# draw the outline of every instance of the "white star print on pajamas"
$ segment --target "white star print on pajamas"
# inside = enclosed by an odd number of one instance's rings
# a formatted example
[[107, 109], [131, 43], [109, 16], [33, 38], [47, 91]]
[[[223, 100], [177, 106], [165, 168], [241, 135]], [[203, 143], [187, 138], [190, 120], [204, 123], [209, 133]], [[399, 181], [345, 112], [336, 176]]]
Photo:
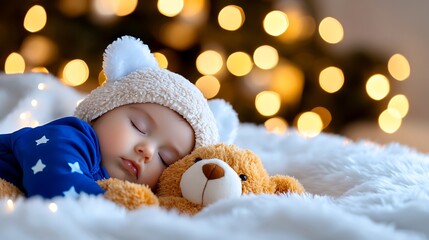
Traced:
[[36, 140], [35, 143], [36, 141], [36, 146], [38, 146], [38, 145], [47, 143], [49, 141], [48, 137], [47, 139], [45, 135], [39, 139]]
[[47, 165], [43, 164], [42, 160], [40, 159], [39, 158], [37, 162], [32, 168], [34, 174], [44, 171], [43, 170], [46, 166]]
[[69, 163], [67, 164], [71, 167], [71, 171], [72, 173], [75, 172], [82, 174], [83, 174], [83, 173], [80, 168], [80, 166], [78, 162], [74, 162], [76, 163]]

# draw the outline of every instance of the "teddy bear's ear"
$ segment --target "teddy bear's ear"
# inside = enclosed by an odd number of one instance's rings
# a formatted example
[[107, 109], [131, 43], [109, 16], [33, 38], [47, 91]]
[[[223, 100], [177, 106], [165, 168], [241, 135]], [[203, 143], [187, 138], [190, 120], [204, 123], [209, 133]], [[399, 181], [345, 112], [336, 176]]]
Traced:
[[270, 179], [271, 183], [275, 185], [275, 194], [288, 193], [296, 193], [301, 194], [305, 192], [305, 191], [304, 187], [300, 184], [298, 180], [294, 178], [289, 176], [279, 175], [274, 175], [276, 176], [271, 176]]
[[208, 101], [209, 106], [214, 115], [219, 132], [219, 143], [225, 143], [230, 144], [234, 142], [239, 124], [239, 121], [237, 113], [229, 103], [222, 99], [213, 99]]

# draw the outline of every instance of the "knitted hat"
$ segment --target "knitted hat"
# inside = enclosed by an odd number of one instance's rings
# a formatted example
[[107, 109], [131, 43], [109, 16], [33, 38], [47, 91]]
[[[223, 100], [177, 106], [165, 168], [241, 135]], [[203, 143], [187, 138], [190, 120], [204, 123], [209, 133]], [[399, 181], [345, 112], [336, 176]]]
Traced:
[[113, 109], [127, 104], [138, 103], [156, 103], [172, 109], [182, 116], [190, 125], [193, 129], [195, 134], [195, 148], [211, 144], [218, 142], [219, 134], [214, 116], [210, 109], [207, 101], [198, 88], [188, 80], [181, 76], [166, 69], [160, 68], [155, 58], [150, 52], [148, 46], [138, 39], [128, 36], [123, 36], [112, 43], [107, 47], [103, 56], [103, 67], [107, 80], [105, 84], [93, 90], [78, 106], [75, 111], [75, 116], [85, 121], [89, 122], [99, 117], [105, 113]]

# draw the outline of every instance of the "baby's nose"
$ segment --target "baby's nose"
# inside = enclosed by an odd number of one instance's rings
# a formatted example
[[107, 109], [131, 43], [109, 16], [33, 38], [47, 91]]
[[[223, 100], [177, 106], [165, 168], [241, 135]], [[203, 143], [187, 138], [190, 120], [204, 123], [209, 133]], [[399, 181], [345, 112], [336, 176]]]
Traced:
[[145, 142], [137, 145], [135, 150], [141, 157], [141, 161], [148, 162], [152, 159], [155, 151], [155, 144], [149, 142]]

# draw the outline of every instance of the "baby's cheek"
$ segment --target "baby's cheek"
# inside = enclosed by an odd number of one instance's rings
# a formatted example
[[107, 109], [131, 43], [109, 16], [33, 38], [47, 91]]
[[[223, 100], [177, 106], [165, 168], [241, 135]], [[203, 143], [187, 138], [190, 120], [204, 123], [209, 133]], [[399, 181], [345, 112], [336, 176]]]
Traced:
[[163, 171], [165, 168], [163, 164], [155, 163], [151, 164], [149, 164], [142, 174], [141, 182], [139, 183], [148, 185], [153, 189], [155, 188]]

